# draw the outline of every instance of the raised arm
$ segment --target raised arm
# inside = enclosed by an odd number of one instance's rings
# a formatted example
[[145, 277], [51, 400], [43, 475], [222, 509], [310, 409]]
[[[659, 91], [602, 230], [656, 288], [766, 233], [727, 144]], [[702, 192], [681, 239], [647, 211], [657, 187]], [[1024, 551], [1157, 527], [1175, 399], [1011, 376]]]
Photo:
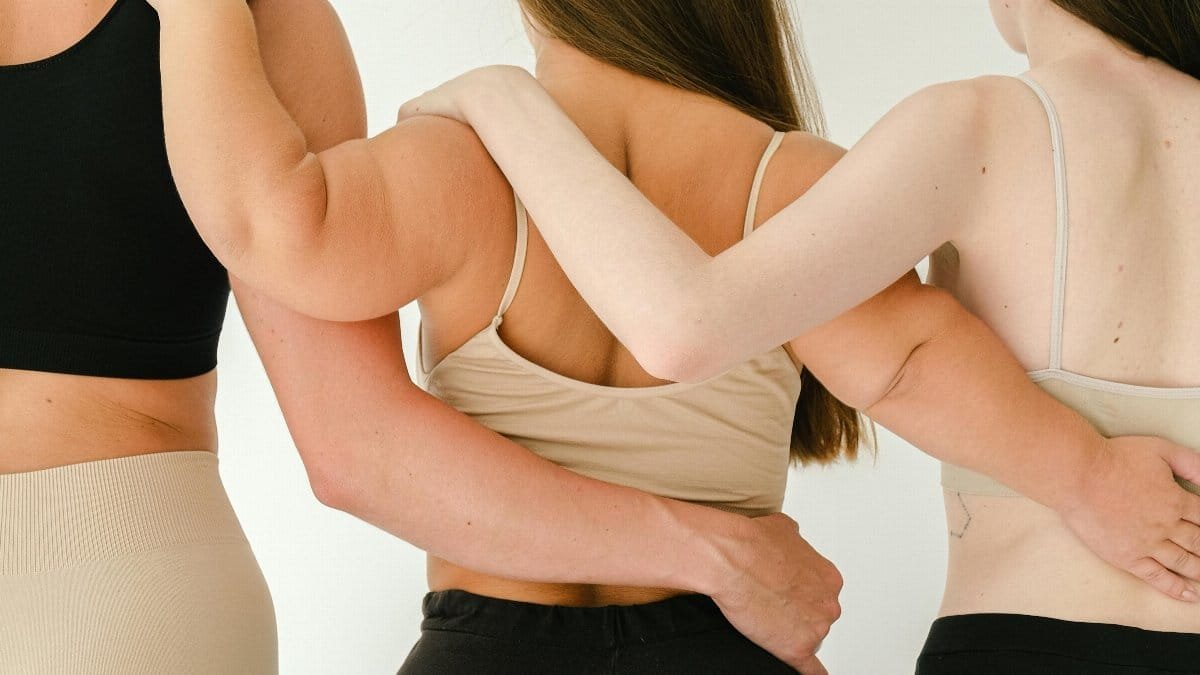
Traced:
[[[481, 220], [478, 214], [498, 212], [497, 199], [508, 199], [508, 192], [473, 189], [482, 167], [493, 164], [473, 133], [458, 123], [430, 118], [407, 121], [370, 140], [359, 138], [328, 146], [312, 146], [285, 106], [302, 96], [325, 102], [330, 115], [340, 115], [340, 81], [275, 73], [273, 77], [303, 83], [304, 92], [282, 90], [278, 97], [267, 77], [256, 40], [255, 22], [245, 0], [152, 0], [161, 17], [164, 115], [168, 152], [179, 189], [202, 237], [232, 274], [284, 304], [314, 316], [335, 320], [367, 319], [388, 314], [448, 280], [468, 255], [470, 224]], [[346, 40], [328, 4], [304, 2], [286, 20], [296, 37], [296, 50], [323, 62], [336, 62]], [[272, 0], [260, 0], [252, 5], [260, 22]], [[356, 72], [345, 76], [359, 87]]]
[[708, 377], [822, 324], [887, 287], [953, 235], [968, 214], [971, 201], [960, 198], [981, 178], [975, 127], [981, 102], [968, 83], [926, 90], [899, 106], [802, 198], [767, 222], [750, 238], [712, 258], [660, 212], [594, 148], [531, 75], [517, 68], [496, 67], [473, 72], [405, 105], [401, 117], [437, 113], [470, 123], [528, 207], [554, 254], [584, 298], [650, 373], [669, 380], [698, 380]]

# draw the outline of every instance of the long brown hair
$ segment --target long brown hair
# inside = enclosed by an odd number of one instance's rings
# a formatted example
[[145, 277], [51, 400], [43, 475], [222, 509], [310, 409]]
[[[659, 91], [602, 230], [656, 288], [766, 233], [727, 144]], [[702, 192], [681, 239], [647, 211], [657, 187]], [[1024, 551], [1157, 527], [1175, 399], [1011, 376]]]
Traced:
[[[824, 134], [824, 120], [795, 25], [784, 0], [519, 0], [525, 12], [549, 34], [594, 58], [636, 74], [725, 102], [780, 131], [801, 131]], [[802, 391], [793, 424], [792, 460], [801, 463], [830, 463], [843, 456], [854, 459], [863, 436], [862, 421], [857, 412], [834, 398], [806, 369], [802, 375]]]
[[1055, 4], [1124, 43], [1140, 53], [1163, 61], [1195, 78], [1200, 78], [1200, 0], [1052, 0]]

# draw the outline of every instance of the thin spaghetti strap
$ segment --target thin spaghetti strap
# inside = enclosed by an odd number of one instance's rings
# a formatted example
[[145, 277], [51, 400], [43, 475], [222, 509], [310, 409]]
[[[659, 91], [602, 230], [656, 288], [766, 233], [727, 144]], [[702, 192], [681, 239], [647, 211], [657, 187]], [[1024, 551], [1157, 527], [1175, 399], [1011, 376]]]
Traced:
[[753, 232], [756, 220], [758, 204], [761, 189], [769, 163], [779, 148], [786, 135], [785, 132], [776, 132], [764, 153], [757, 169], [750, 194], [744, 226], [743, 238], [747, 237]]
[[514, 194], [516, 209], [516, 244], [512, 269], [506, 290], [494, 321], [498, 324], [510, 307], [518, 291], [522, 278], [526, 259], [528, 244], [528, 217], [527, 212], [519, 197]]
[[1063, 132], [1060, 119], [1053, 101], [1041, 85], [1027, 75], [1018, 77], [1035, 92], [1045, 108], [1049, 119], [1053, 154], [1056, 192], [1057, 226], [1052, 317], [1049, 368], [1053, 370], [1061, 370], [1062, 366], [1069, 239], [1069, 209], [1066, 160], [1064, 151]]

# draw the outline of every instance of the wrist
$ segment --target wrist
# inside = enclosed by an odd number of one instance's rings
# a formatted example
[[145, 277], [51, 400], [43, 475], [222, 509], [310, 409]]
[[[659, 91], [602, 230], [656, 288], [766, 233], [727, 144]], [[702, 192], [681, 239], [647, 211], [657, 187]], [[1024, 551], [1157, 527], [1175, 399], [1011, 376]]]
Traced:
[[1095, 482], [1096, 476], [1108, 462], [1112, 449], [1108, 441], [1083, 420], [1078, 418], [1074, 433], [1073, 442], [1063, 444], [1056, 454], [1060, 460], [1046, 473], [1049, 480], [1045, 494], [1035, 499], [1063, 516], [1087, 506], [1092, 496], [1090, 491]]
[[468, 123], [472, 125], [485, 123], [493, 117], [507, 104], [511, 104], [514, 98], [523, 88], [536, 81], [528, 71], [514, 66], [490, 66], [475, 70], [470, 75], [469, 86], [456, 88], [453, 95], [454, 102]]
[[751, 555], [754, 530], [750, 519], [711, 508], [673, 502], [673, 519], [682, 536], [679, 545], [673, 547], [674, 554], [665, 569], [668, 576], [663, 586], [686, 590], [716, 598], [724, 596], [728, 589], [734, 586], [746, 568]]

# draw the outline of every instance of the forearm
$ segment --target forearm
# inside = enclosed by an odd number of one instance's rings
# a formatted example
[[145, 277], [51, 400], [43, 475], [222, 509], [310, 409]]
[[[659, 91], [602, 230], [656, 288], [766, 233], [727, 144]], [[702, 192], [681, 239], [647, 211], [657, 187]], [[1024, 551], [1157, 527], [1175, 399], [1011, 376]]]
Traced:
[[738, 553], [748, 520], [715, 510], [661, 499], [638, 491], [587, 479], [539, 458], [412, 386], [399, 346], [399, 327], [394, 318], [363, 324], [326, 323], [303, 317], [240, 287], [239, 300], [319, 498], [330, 505], [350, 513], [437, 556], [474, 570], [505, 577], [548, 582], [615, 584], [681, 588], [711, 595], [731, 579], [729, 555]]
[[1031, 381], [1013, 355], [992, 330], [943, 292], [930, 290], [922, 337], [910, 341], [913, 347], [899, 367], [891, 387], [866, 411], [871, 417], [932, 456], [993, 477], [1026, 496], [1060, 512], [1073, 507], [1081, 495], [1080, 484], [1089, 474], [1090, 465], [1107, 449], [1106, 441], [1076, 413], [1048, 395]]
[[245, 0], [210, 0], [170, 3], [160, 8], [164, 122], [170, 159], [180, 192], [203, 239], [233, 272], [258, 278], [254, 253], [260, 249], [300, 252], [309, 243], [324, 211], [326, 195], [322, 169], [315, 155], [309, 153], [305, 137], [272, 89], [263, 68], [253, 18]]

